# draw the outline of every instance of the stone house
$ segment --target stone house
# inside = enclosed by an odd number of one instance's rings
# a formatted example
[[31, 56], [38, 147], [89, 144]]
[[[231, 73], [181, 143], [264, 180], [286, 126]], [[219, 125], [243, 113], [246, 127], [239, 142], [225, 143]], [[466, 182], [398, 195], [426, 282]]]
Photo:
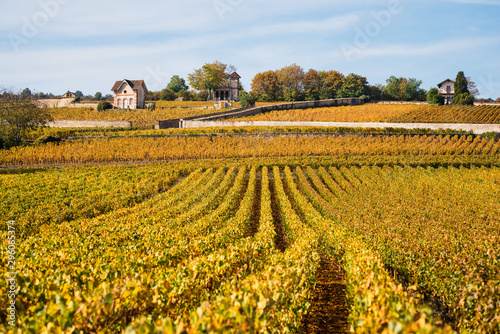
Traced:
[[444, 96], [444, 104], [451, 104], [454, 93], [454, 84], [455, 82], [449, 79], [446, 79], [446, 80], [438, 84], [439, 92], [440, 95]]
[[239, 89], [240, 85], [239, 81], [241, 77], [234, 71], [229, 77], [229, 86], [217, 89], [214, 93], [214, 101], [229, 101], [227, 102], [239, 101]]
[[113, 107], [120, 109], [145, 109], [145, 103], [146, 95], [148, 91], [146, 86], [144, 80], [128, 80], [126, 79], [121, 81], [116, 81], [111, 90], [114, 92], [114, 100]]
[[79, 97], [74, 93], [69, 91], [69, 90], [64, 94], [63, 93], [62, 98], [75, 98]]

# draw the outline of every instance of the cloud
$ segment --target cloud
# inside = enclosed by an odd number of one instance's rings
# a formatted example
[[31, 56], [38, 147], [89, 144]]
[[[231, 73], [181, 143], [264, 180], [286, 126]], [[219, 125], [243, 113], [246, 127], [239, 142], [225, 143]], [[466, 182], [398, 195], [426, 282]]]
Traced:
[[500, 0], [445, 0], [443, 1], [449, 2], [466, 4], [481, 5], [500, 5]]
[[[386, 45], [377, 47], [354, 48], [355, 51], [353, 59], [361, 59], [375, 57], [390, 56], [419, 57], [436, 56], [444, 53], [448, 54], [452, 54], [459, 51], [468, 51], [476, 48], [479, 49], [486, 46], [500, 43], [500, 37], [486, 37], [482, 38], [470, 38], [446, 40], [430, 44], [418, 44], [414, 43], [410, 44], [403, 43], [399, 44]], [[334, 51], [334, 55], [340, 60], [344, 57], [343, 51]]]

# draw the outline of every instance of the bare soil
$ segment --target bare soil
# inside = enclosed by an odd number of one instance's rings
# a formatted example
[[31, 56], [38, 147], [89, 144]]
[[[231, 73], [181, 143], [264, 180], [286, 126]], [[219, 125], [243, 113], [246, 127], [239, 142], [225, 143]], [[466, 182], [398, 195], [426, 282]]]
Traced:
[[346, 302], [345, 273], [341, 266], [322, 253], [321, 258], [320, 265], [315, 274], [317, 283], [310, 296], [311, 307], [308, 313], [304, 317], [302, 321], [302, 325], [306, 333], [349, 333], [348, 317], [349, 313], [347, 309]]

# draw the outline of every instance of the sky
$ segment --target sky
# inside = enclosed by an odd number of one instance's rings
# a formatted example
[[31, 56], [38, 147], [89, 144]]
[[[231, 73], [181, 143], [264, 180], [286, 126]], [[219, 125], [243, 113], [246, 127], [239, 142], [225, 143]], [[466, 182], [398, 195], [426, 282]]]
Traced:
[[247, 91], [255, 74], [296, 64], [307, 70], [337, 70], [345, 74], [354, 73], [366, 76], [370, 84], [384, 83], [391, 76], [422, 79], [422, 88], [428, 89], [449, 78], [453, 80], [461, 70], [476, 83], [481, 97], [500, 98], [500, 0], [346, 0], [183, 0], [103, 1], [49, 0], [1, 0], [0, 7], [0, 87], [16, 90], [29, 88], [34, 92], [50, 92], [56, 95], [78, 90], [91, 95], [97, 92], [107, 95], [116, 80], [145, 80], [148, 90], [162, 90], [174, 74], [185, 78], [196, 69], [217, 60], [235, 66]]

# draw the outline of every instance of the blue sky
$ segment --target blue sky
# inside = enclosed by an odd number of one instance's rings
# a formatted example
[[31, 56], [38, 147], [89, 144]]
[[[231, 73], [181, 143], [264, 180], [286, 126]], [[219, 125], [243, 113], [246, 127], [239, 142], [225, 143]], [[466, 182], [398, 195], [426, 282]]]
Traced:
[[482, 97], [500, 98], [500, 0], [364, 0], [339, 1], [335, 0], [209, 0], [159, 1], [155, 0], [133, 1], [129, 0], [87, 1], [65, 0], [1, 0], [0, 12], [0, 86], [16, 90], [28, 87], [34, 91], [61, 94], [68, 90], [92, 94], [99, 91], [107, 95], [115, 81], [123, 79], [145, 79], [149, 90], [160, 90], [167, 85], [172, 75], [185, 77], [205, 63], [217, 60], [236, 66], [247, 91], [255, 74], [295, 63], [306, 69], [337, 70], [345, 74], [354, 73], [365, 75], [371, 84], [382, 83], [391, 75], [417, 78], [423, 81], [422, 87], [427, 89], [448, 78], [454, 79], [458, 71], [462, 70], [476, 82]]

